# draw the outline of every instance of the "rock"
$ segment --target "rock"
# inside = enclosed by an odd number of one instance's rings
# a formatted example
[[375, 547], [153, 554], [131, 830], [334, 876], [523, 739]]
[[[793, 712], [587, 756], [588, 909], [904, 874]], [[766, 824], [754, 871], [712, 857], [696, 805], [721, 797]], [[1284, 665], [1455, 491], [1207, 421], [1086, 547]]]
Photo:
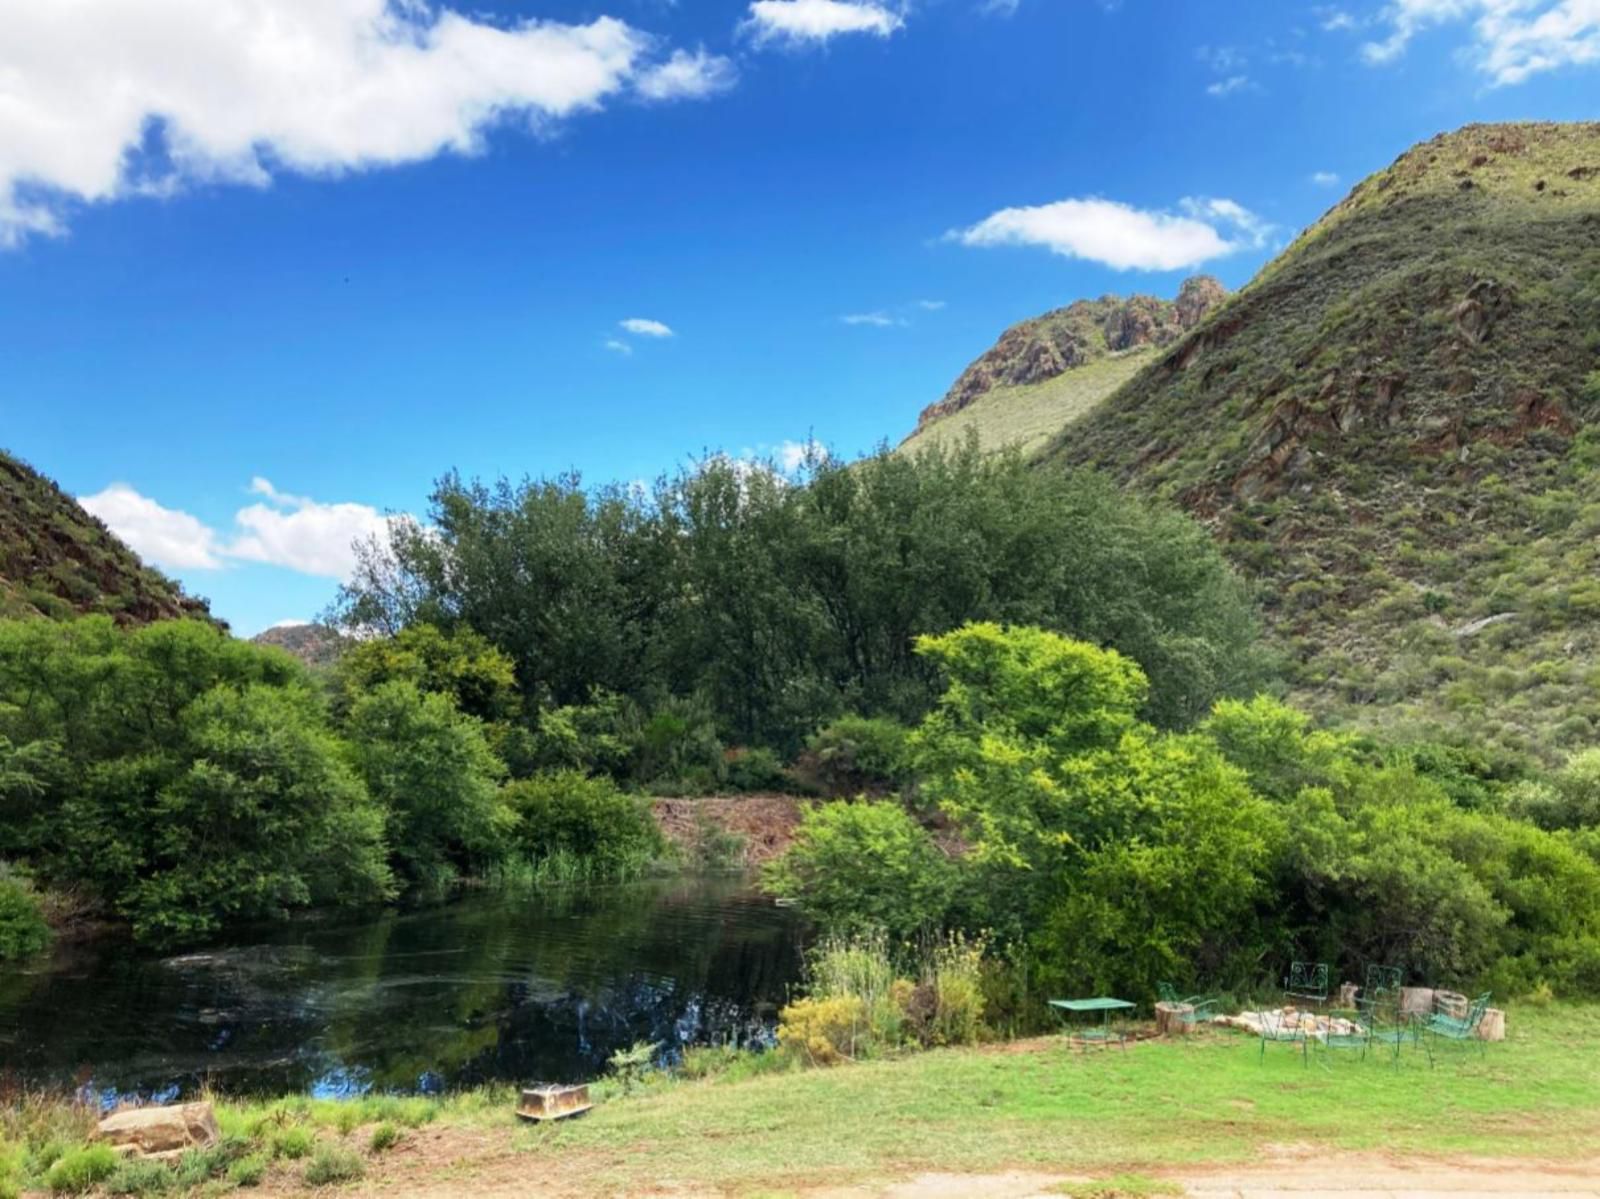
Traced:
[[1502, 612], [1466, 623], [1452, 630], [1453, 634], [1457, 637], [1465, 637], [1473, 635], [1495, 625], [1514, 619], [1517, 614], [1513, 612]]
[[212, 1105], [207, 1101], [169, 1106], [134, 1108], [117, 1111], [101, 1120], [97, 1128], [96, 1139], [106, 1142], [119, 1152], [127, 1155], [160, 1159], [176, 1157], [190, 1148], [211, 1146], [219, 1139], [220, 1134]]
[[1479, 1039], [1492, 1042], [1499, 1042], [1505, 1040], [1505, 1013], [1502, 1009], [1487, 1008], [1484, 1013], [1481, 1021], [1477, 1030], [1477, 1035]]
[[1433, 1013], [1434, 993], [1432, 988], [1401, 987], [1401, 1014], [1420, 1014], [1427, 1015]]
[[1181, 329], [1187, 331], [1200, 323], [1209, 312], [1227, 298], [1227, 290], [1215, 277], [1208, 275], [1197, 275], [1184, 280], [1174, 304], [1175, 315]]

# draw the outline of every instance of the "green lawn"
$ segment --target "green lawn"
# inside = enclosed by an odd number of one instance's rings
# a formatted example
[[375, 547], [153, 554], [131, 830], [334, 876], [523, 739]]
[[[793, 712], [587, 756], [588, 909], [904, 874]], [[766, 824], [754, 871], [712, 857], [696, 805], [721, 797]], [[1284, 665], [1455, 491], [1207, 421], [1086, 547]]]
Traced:
[[1572, 1158], [1600, 1151], [1600, 1006], [1514, 1009], [1509, 1040], [1480, 1058], [1475, 1050], [1450, 1056], [1431, 1071], [1421, 1050], [1403, 1056], [1400, 1069], [1339, 1054], [1304, 1065], [1288, 1046], [1269, 1046], [1263, 1062], [1254, 1038], [1210, 1033], [1190, 1044], [1145, 1043], [1128, 1050], [1076, 1054], [1057, 1041], [1003, 1049], [937, 1051], [898, 1060], [754, 1078], [739, 1083], [679, 1083], [649, 1095], [603, 1105], [581, 1121], [522, 1132], [528, 1151], [556, 1158], [579, 1155], [598, 1192], [658, 1179], [744, 1190], [775, 1186], [786, 1176], [822, 1183], [932, 1171], [981, 1171], [1015, 1167], [1107, 1174], [1146, 1167], [1248, 1159], [1264, 1144], [1304, 1143], [1331, 1148]]

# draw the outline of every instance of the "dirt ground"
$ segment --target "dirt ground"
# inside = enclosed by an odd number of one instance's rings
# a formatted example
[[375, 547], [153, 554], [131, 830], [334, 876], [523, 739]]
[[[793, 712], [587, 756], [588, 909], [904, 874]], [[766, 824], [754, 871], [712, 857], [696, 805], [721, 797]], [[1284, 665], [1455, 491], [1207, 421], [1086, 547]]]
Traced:
[[686, 799], [655, 799], [652, 804], [653, 813], [664, 834], [687, 853], [692, 853], [705, 825], [736, 834], [743, 839], [744, 865], [755, 867], [780, 854], [789, 845], [807, 801], [793, 796], [770, 794], [747, 795]]
[[[1560, 1161], [1526, 1159], [1409, 1157], [1386, 1153], [1329, 1153], [1291, 1145], [1267, 1148], [1254, 1164], [1141, 1170], [1140, 1175], [1177, 1185], [1195, 1199], [1456, 1199], [1480, 1197], [1600, 1197], [1600, 1158]], [[340, 1193], [419, 1197], [423, 1199], [500, 1199], [511, 1196], [570, 1197], [594, 1194], [581, 1153], [553, 1158], [510, 1150], [498, 1132], [426, 1127], [408, 1136], [363, 1183]], [[1088, 1176], [1020, 1171], [977, 1175], [934, 1173], [848, 1186], [818, 1186], [803, 1178], [775, 1179], [758, 1194], [796, 1199], [1037, 1199], [1062, 1195], [1065, 1184], [1091, 1182]], [[666, 1196], [720, 1199], [725, 1191], [678, 1186], [651, 1186], [622, 1193], [655, 1199]], [[301, 1194], [280, 1182], [276, 1194]]]

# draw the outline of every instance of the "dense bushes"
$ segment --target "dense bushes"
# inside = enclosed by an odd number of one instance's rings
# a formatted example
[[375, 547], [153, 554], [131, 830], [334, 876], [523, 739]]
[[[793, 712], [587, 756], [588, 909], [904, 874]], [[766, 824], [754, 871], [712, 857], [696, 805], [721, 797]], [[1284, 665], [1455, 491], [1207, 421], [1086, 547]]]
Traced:
[[[987, 457], [970, 447], [911, 456], [883, 452], [849, 465], [819, 456], [794, 480], [769, 467], [714, 457], [654, 488], [585, 488], [573, 477], [488, 486], [447, 475], [436, 486], [426, 527], [399, 521], [384, 544], [370, 545], [337, 613], [351, 627], [401, 633], [425, 625], [477, 634], [511, 661], [526, 720], [545, 749], [540, 765], [616, 770], [620, 763], [593, 760], [540, 715], [625, 697], [644, 712], [646, 756], [627, 777], [648, 781], [664, 771], [716, 772], [693, 714], [672, 709], [669, 697], [703, 704], [717, 739], [794, 755], [817, 726], [848, 712], [915, 721], [938, 692], [937, 670], [913, 652], [914, 638], [980, 619], [1035, 623], [1113, 646], [1144, 666], [1151, 681], [1142, 714], [1166, 727], [1185, 723], [1259, 674], [1250, 604], [1204, 530], [1186, 518], [1132, 499], [1095, 478], [1034, 470], [1017, 457]], [[421, 686], [416, 666], [400, 674]]]
[[0, 961], [25, 958], [39, 953], [50, 944], [51, 934], [33, 892], [22, 879], [9, 875], [0, 862]]
[[[392, 643], [364, 643], [335, 675], [331, 695], [282, 652], [235, 641], [208, 624], [172, 622], [128, 630], [96, 616], [69, 623], [0, 621], [0, 855], [26, 863], [42, 882], [78, 888], [130, 923], [138, 938], [164, 944], [208, 938], [226, 927], [311, 906], [372, 903], [404, 894], [434, 894], [456, 878], [496, 871], [523, 853], [588, 855], [573, 873], [591, 877], [638, 870], [658, 849], [653, 824], [608, 782], [577, 791], [601, 799], [562, 809], [559, 821], [524, 792], [515, 806], [501, 784], [507, 769], [493, 743], [517, 743], [516, 698], [505, 659], [470, 635], [414, 630]], [[14, 882], [0, 879], [0, 957], [35, 946], [39, 938], [36, 906]]]
[[1192, 733], [1161, 733], [1138, 718], [1146, 681], [1137, 666], [1116, 653], [1035, 629], [977, 625], [919, 641], [919, 650], [942, 666], [948, 690], [909, 740], [919, 774], [919, 807], [949, 824], [946, 854], [900, 802], [828, 804], [807, 816], [788, 854], [768, 869], [767, 886], [796, 900], [825, 928], [855, 932], [876, 927], [900, 935], [945, 927], [987, 932], [999, 957], [983, 978], [989, 995], [1008, 1010], [1024, 996], [1063, 988], [1148, 996], [1162, 979], [1254, 988], [1273, 979], [1282, 963], [1296, 957], [1331, 961], [1343, 977], [1359, 978], [1368, 962], [1400, 966], [1409, 978], [1520, 993], [1542, 986], [1569, 993], [1600, 993], [1600, 837], [1590, 816], [1597, 759], [1583, 754], [1545, 783], [1496, 776], [1495, 764], [1427, 745], [1394, 747], [1315, 729], [1306, 717], [1272, 700], [1222, 701]]
[[819, 790], [830, 796], [843, 797], [867, 793], [880, 794], [898, 789], [910, 781], [912, 774], [908, 740], [910, 730], [895, 720], [847, 715], [830, 722], [808, 738], [800, 763], [802, 770]]
[[504, 794], [516, 819], [516, 845], [521, 857], [532, 863], [562, 858], [588, 864], [586, 869], [601, 876], [620, 877], [639, 874], [664, 851], [663, 839], [644, 799], [621, 792], [611, 780], [571, 770], [546, 773], [511, 783]]

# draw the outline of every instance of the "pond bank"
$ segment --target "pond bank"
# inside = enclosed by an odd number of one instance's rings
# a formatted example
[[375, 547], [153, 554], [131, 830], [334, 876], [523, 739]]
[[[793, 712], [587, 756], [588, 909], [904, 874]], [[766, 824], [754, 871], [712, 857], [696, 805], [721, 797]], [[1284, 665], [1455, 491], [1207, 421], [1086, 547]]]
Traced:
[[[1430, 1070], [1422, 1054], [1405, 1055], [1398, 1070], [1348, 1056], [1304, 1066], [1296, 1054], [1259, 1056], [1255, 1039], [1231, 1032], [1205, 1033], [1187, 1043], [1144, 1041], [1124, 1052], [1071, 1053], [1058, 1037], [992, 1047], [924, 1052], [888, 1061], [692, 1081], [660, 1074], [631, 1095], [611, 1097], [580, 1119], [530, 1128], [514, 1120], [511, 1088], [488, 1088], [448, 1098], [219, 1104], [222, 1132], [242, 1138], [241, 1152], [268, 1154], [289, 1135], [359, 1158], [363, 1177], [352, 1193], [419, 1196], [647, 1195], [839, 1197], [1070, 1194], [1260, 1194], [1324, 1187], [1357, 1194], [1445, 1192], [1469, 1180], [1475, 1193], [1592, 1193], [1600, 1188], [1600, 1006], [1515, 1007], [1512, 1037], [1483, 1058], [1468, 1053]], [[261, 1180], [267, 1194], [304, 1194], [308, 1159], [278, 1155]], [[395, 1130], [393, 1145], [375, 1150], [374, 1136], [385, 1123]], [[1123, 1190], [1074, 1189], [1079, 1182], [1116, 1180]]]

